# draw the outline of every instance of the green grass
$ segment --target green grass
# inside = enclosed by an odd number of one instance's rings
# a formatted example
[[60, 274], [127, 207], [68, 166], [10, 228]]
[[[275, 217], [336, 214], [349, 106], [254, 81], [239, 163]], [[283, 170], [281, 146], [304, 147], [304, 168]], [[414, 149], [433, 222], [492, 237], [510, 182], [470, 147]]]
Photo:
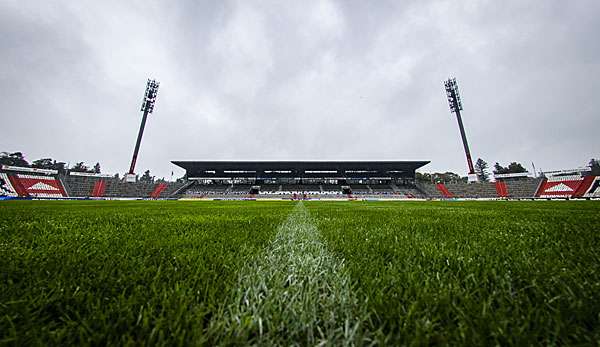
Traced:
[[[116, 202], [100, 201], [64, 202], [12, 201], [0, 203], [0, 345], [200, 345], [257, 343], [312, 344], [321, 327], [309, 322], [292, 323], [291, 316], [307, 317], [302, 307], [330, 315], [322, 318], [340, 336], [347, 336], [348, 326], [337, 329], [331, 315], [336, 309], [320, 309], [344, 297], [345, 312], [360, 312], [368, 315], [357, 329], [374, 340], [348, 340], [347, 343], [393, 345], [600, 345], [600, 203], [590, 202], [305, 202], [309, 215], [298, 215], [289, 223], [295, 202]], [[266, 328], [283, 334], [284, 339], [260, 339]], [[264, 312], [238, 322], [236, 317], [247, 316], [248, 312]]]
[[373, 327], [383, 328], [380, 338], [388, 341], [402, 341], [412, 344], [489, 345], [566, 345], [573, 344], [596, 345], [600, 339], [600, 204], [593, 202], [434, 202], [401, 204], [395, 203], [313, 203], [309, 206], [328, 245], [339, 257], [345, 259], [360, 292], [373, 314]]
[[21, 345], [148, 344], [187, 345], [194, 341], [202, 341], [204, 328], [208, 325], [211, 316], [237, 279], [237, 272], [246, 260], [262, 249], [274, 235], [277, 227], [287, 216], [294, 206], [290, 203], [271, 203], [135, 202], [12, 202], [0, 204], [0, 341]]

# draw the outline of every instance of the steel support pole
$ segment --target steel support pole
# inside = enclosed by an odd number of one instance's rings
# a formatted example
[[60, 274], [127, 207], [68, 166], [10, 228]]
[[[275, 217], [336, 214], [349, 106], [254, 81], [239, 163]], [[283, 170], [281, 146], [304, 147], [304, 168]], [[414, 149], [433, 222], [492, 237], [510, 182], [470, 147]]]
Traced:
[[148, 114], [148, 110], [145, 110], [142, 119], [134, 151], [130, 168], [129, 173], [130, 174], [134, 174], [134, 171], [138, 155], [141, 142], [147, 119]]
[[[467, 160], [469, 170], [469, 174], [474, 174], [474, 168], [469, 147], [461, 116], [459, 107], [456, 104], [455, 111], [463, 144]], [[452, 95], [454, 99], [455, 101], [457, 97], [454, 91], [452, 91]]]

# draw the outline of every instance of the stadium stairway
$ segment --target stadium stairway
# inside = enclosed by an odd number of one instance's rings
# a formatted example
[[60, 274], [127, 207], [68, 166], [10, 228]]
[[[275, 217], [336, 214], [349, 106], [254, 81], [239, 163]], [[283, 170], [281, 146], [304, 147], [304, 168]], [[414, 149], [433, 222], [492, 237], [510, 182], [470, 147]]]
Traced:
[[584, 196], [587, 192], [594, 181], [596, 177], [594, 176], [585, 176], [581, 182], [579, 186], [575, 191], [572, 196], [575, 197], [584, 197]]
[[106, 183], [104, 180], [100, 179], [95, 182], [94, 185], [91, 196], [94, 197], [101, 197], [104, 195], [106, 188]]
[[502, 181], [497, 181], [495, 182], [495, 186], [496, 192], [498, 197], [505, 198], [509, 197], [508, 190], [506, 183]]
[[155, 199], [159, 198], [162, 192], [167, 188], [167, 184], [163, 182], [159, 182], [161, 183], [156, 184], [155, 188], [150, 195], [151, 198]]
[[8, 175], [10, 182], [11, 180], [12, 185], [14, 188], [19, 197], [29, 197], [29, 195], [26, 190], [21, 183], [17, 176], [13, 175]]
[[454, 196], [443, 183], [437, 183], [436, 186], [437, 190], [441, 193], [444, 198], [453, 198]]
[[170, 198], [178, 196], [177, 193], [183, 187], [188, 183], [185, 182], [169, 182], [167, 185], [166, 189], [161, 192], [160, 198]]
[[186, 182], [181, 186], [173, 191], [169, 196], [176, 196], [185, 194], [186, 191], [190, 188], [195, 185], [196, 182], [194, 181], [190, 181]]
[[542, 193], [547, 182], [547, 179], [545, 178], [543, 178], [541, 182], [539, 184], [537, 188], [534, 196], [536, 197], [540, 197]]

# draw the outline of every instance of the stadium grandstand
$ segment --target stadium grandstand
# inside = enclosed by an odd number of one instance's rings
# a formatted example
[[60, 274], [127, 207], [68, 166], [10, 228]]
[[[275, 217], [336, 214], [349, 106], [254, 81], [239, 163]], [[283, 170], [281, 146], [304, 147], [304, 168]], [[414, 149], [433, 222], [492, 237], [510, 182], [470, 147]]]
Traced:
[[394, 198], [402, 198], [427, 197], [415, 184], [415, 170], [429, 163], [428, 161], [259, 161], [173, 161], [173, 164], [185, 169], [189, 183], [180, 193], [183, 197], [194, 198], [225, 198], [236, 195], [252, 198], [365, 198], [387, 197]]
[[494, 175], [494, 182], [425, 182], [416, 180], [415, 171], [430, 162], [426, 161], [173, 161], [172, 163], [186, 170], [186, 179], [175, 182], [136, 180], [132, 182], [111, 175], [72, 171], [60, 174], [55, 170], [0, 165], [0, 199], [229, 199], [333, 199], [394, 200], [417, 199], [593, 199], [600, 198], [600, 177], [592, 175], [589, 168], [543, 172], [540, 177], [533, 177], [528, 173]]
[[598, 191], [598, 176], [592, 176], [589, 167], [566, 170], [544, 172], [544, 177], [540, 182], [536, 190], [535, 197], [544, 198], [595, 198], [600, 196], [600, 191]]
[[498, 175], [495, 182], [477, 182], [473, 183], [459, 182], [445, 184], [437, 183], [418, 182], [415, 178], [415, 171], [429, 163], [428, 161], [360, 161], [356, 162], [328, 161], [305, 162], [301, 161], [259, 161], [255, 162], [241, 161], [173, 161], [174, 164], [186, 170], [188, 182], [179, 192], [178, 196], [186, 198], [196, 198], [223, 199], [236, 197], [290, 199], [296, 198], [355, 199], [434, 199], [473, 198], [488, 199], [533, 198], [540, 183], [540, 179], [530, 177], [526, 174], [508, 175]]
[[171, 197], [173, 193], [185, 184], [181, 182], [147, 182], [139, 181], [130, 183], [110, 175], [76, 172], [60, 175], [58, 171], [25, 167], [18, 167], [2, 165], [0, 169], [0, 197], [7, 198], [65, 199], [72, 198], [80, 199], [85, 198], [125, 198], [148, 199], [162, 199]]
[[532, 177], [527, 173], [495, 175], [493, 182], [424, 182], [415, 180], [415, 171], [429, 163], [427, 161], [208, 161], [173, 161], [174, 164], [186, 170], [187, 179], [176, 182], [158, 181], [140, 181], [128, 182], [111, 175], [77, 172], [58, 173], [58, 171], [5, 165], [0, 167], [0, 198], [5, 199], [22, 198], [45, 199], [277, 199], [377, 199], [381, 200], [400, 199], [581, 199], [600, 198], [600, 177], [591, 175], [589, 168], [544, 172], [541, 177]]

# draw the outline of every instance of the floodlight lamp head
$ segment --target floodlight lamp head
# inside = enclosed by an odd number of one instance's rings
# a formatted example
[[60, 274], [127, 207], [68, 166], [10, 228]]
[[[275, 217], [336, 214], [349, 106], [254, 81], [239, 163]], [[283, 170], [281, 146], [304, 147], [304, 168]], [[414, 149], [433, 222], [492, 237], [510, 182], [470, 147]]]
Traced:
[[158, 89], [160, 83], [155, 80], [148, 79], [146, 90], [144, 96], [143, 102], [141, 107], [141, 111], [144, 112], [152, 113], [153, 111], [157, 95]]
[[444, 82], [444, 84], [451, 113], [455, 113], [458, 111], [464, 110], [463, 109], [461, 98], [459, 92], [458, 86], [455, 78], [450, 78]]

